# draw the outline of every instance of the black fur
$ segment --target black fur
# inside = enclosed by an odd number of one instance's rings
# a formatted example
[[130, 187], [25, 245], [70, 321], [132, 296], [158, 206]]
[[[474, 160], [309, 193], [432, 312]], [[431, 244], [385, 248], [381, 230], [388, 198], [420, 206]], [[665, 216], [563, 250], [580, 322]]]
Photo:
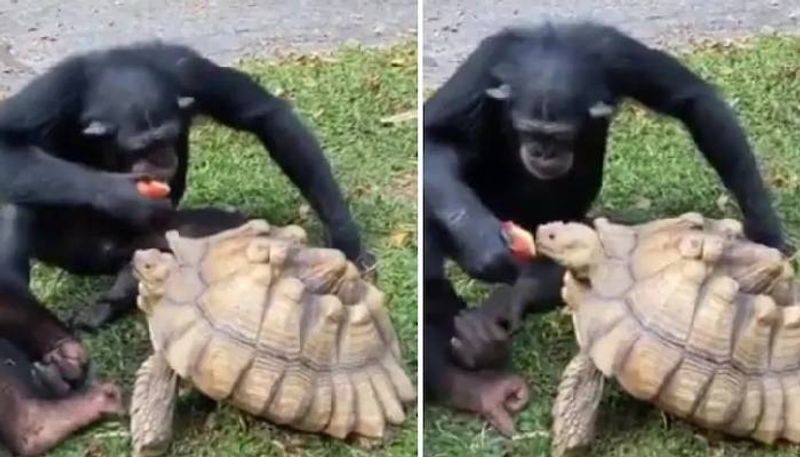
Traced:
[[[42, 307], [28, 289], [30, 260], [38, 259], [79, 274], [120, 274], [117, 285], [100, 300], [99, 314], [89, 319], [89, 326], [101, 325], [133, 306], [137, 286], [126, 267], [135, 248], [163, 247], [163, 230], [174, 223], [174, 211], [185, 190], [189, 154], [188, 137], [193, 117], [202, 113], [229, 127], [254, 133], [318, 214], [328, 231], [330, 242], [354, 261], [369, 262], [371, 257], [362, 248], [359, 231], [316, 139], [296, 116], [288, 102], [274, 96], [241, 71], [213, 63], [187, 47], [161, 43], [149, 43], [71, 56], [0, 104], [0, 197], [7, 203], [0, 210], [0, 338], [7, 338], [37, 361], [62, 340], [74, 338], [62, 323]], [[170, 181], [171, 201], [144, 198], [138, 193], [134, 182], [143, 175]]]
[[[513, 283], [520, 276], [520, 265], [514, 261], [500, 235], [501, 221], [511, 220], [532, 231], [541, 223], [556, 220], [582, 220], [601, 189], [605, 149], [611, 117], [600, 113], [630, 98], [656, 111], [681, 120], [708, 161], [738, 201], [745, 218], [745, 231], [751, 239], [784, 249], [781, 227], [742, 128], [731, 110], [710, 85], [666, 53], [648, 47], [611, 27], [588, 23], [507, 29], [485, 39], [424, 106], [424, 311], [425, 385], [428, 396], [446, 396], [442, 382], [448, 369], [447, 344], [453, 334], [453, 318], [464, 306], [445, 277], [444, 260], [452, 257], [471, 277], [493, 282]], [[559, 296], [561, 270], [553, 264], [539, 261], [526, 268], [520, 288], [527, 294], [509, 308], [530, 307], [547, 310]], [[548, 137], [547, 129], [566, 127], [569, 132], [562, 138]], [[519, 125], [538, 125], [542, 120], [548, 127], [525, 130]]]

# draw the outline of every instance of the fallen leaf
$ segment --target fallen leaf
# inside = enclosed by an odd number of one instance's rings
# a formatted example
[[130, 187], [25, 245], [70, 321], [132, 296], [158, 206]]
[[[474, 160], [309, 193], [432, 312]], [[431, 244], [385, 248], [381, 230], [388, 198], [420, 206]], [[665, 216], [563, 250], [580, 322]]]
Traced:
[[717, 207], [720, 211], [724, 212], [729, 208], [731, 204], [731, 200], [728, 194], [721, 194], [716, 200], [716, 205]]
[[390, 65], [396, 67], [401, 67], [408, 66], [409, 64], [409, 60], [404, 58], [396, 58], [390, 61]]
[[415, 109], [405, 111], [389, 116], [381, 118], [380, 122], [385, 125], [393, 125], [414, 120], [417, 118], [417, 110]]
[[389, 238], [389, 245], [393, 247], [404, 247], [407, 245], [411, 232], [407, 230], [399, 230], [392, 234]]
[[410, 199], [415, 199], [417, 195], [418, 180], [416, 171], [412, 171], [398, 176], [393, 179], [393, 187], [400, 196]]
[[364, 185], [356, 185], [351, 192], [354, 197], [362, 197], [371, 193], [372, 189], [372, 186]]
[[800, 177], [795, 173], [794, 173], [790, 167], [778, 165], [770, 168], [767, 179], [770, 186], [777, 189], [786, 190], [794, 190], [800, 186]]
[[635, 208], [641, 210], [645, 210], [650, 209], [652, 205], [652, 201], [649, 199], [644, 197], [640, 197], [636, 202], [634, 205]]
[[309, 218], [311, 212], [311, 208], [310, 205], [306, 204], [301, 204], [298, 209], [298, 215], [297, 222], [301, 223], [307, 221]]

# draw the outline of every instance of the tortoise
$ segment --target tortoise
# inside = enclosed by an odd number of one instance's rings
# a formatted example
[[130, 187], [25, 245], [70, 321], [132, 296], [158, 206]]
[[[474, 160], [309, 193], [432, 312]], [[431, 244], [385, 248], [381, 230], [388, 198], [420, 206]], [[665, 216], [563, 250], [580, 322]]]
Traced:
[[158, 455], [168, 448], [179, 379], [216, 401], [225, 401], [256, 416], [303, 431], [318, 432], [342, 439], [352, 435], [373, 439], [384, 439], [389, 424], [401, 424], [405, 419], [404, 404], [415, 400], [416, 391], [405, 371], [398, 340], [384, 304], [384, 294], [361, 277], [355, 265], [348, 261], [340, 250], [307, 246], [305, 230], [297, 226], [276, 227], [257, 218], [235, 228], [202, 238], [187, 238], [171, 230], [166, 236], [171, 253], [152, 249], [136, 251], [132, 264], [139, 283], [138, 305], [146, 317], [154, 353], [143, 363], [137, 373], [131, 403], [131, 432], [135, 455]]
[[701, 428], [771, 444], [780, 439], [800, 443], [800, 306], [797, 302], [791, 262], [777, 250], [745, 239], [740, 222], [732, 219], [711, 219], [692, 212], [680, 216], [632, 226], [617, 225], [599, 217], [590, 225], [556, 222], [539, 226], [535, 234], [537, 253], [550, 257], [566, 268], [561, 294], [572, 317], [575, 336], [580, 350], [563, 372], [553, 408], [552, 452], [554, 456], [574, 455], [586, 449], [591, 442], [605, 378], [615, 378], [625, 392]]

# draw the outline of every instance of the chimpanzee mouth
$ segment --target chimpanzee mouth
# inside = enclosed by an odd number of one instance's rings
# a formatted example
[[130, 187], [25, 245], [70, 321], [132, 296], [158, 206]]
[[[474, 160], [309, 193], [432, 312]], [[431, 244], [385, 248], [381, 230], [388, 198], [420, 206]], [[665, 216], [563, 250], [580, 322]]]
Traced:
[[164, 182], [170, 182], [176, 174], [179, 162], [176, 152], [171, 148], [160, 148], [150, 151], [135, 161], [131, 168], [131, 172], [143, 175], [153, 180]]
[[520, 153], [522, 161], [526, 169], [535, 177], [542, 180], [552, 180], [563, 176], [572, 168], [573, 162], [573, 154], [569, 153], [546, 158], [534, 156], [523, 150]]

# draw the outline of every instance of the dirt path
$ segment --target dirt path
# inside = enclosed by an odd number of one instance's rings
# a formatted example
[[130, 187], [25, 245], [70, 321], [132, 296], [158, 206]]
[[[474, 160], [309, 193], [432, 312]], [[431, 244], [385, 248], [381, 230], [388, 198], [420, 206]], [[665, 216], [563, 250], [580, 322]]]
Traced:
[[157, 38], [179, 41], [193, 46], [218, 61], [226, 63], [243, 54], [268, 55], [276, 49], [318, 50], [334, 47], [350, 40], [373, 45], [410, 37], [416, 34], [417, 13], [416, 0], [305, 0], [284, 1], [268, 0], [40, 0], [0, 0], [0, 90], [14, 90], [35, 72], [40, 72], [68, 53], [139, 40]]
[[480, 39], [507, 24], [538, 22], [543, 19], [594, 19], [618, 26], [629, 33], [652, 44], [662, 41], [681, 42], [693, 37], [733, 37], [769, 29], [794, 31], [800, 29], [800, 0], [539, 0], [534, 2], [525, 0], [426, 0], [424, 11], [424, 68], [426, 84], [437, 84], [443, 81], [476, 45]]

